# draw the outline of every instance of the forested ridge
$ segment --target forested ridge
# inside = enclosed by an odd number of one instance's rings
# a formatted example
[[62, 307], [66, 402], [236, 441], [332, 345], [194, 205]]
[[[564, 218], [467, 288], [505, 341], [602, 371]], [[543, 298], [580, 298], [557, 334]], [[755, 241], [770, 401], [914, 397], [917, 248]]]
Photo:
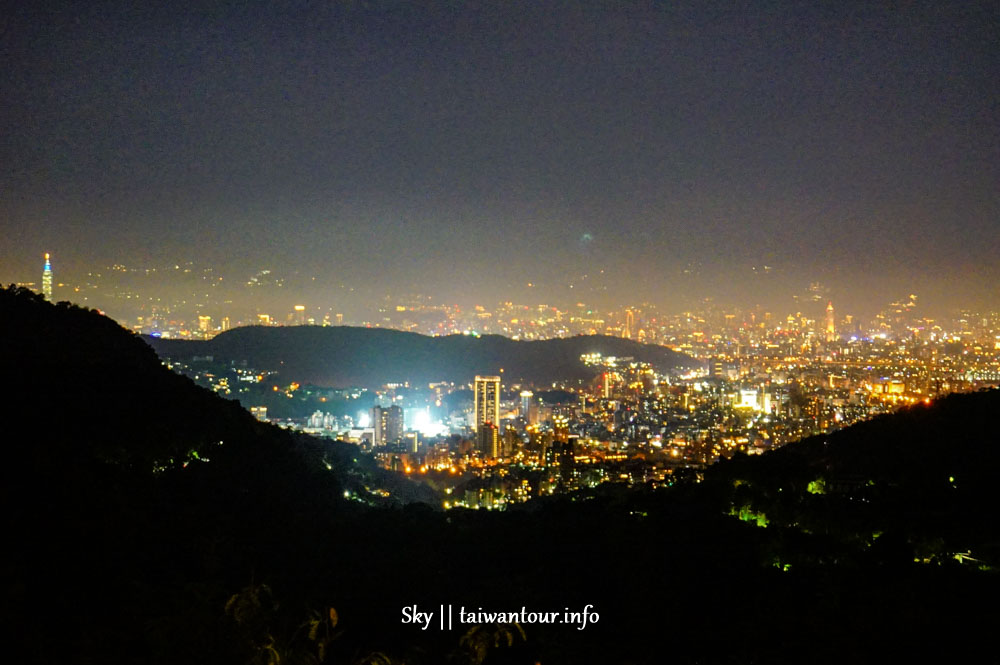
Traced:
[[696, 367], [699, 363], [691, 357], [659, 345], [650, 345], [616, 337], [594, 335], [533, 341], [520, 341], [497, 335], [454, 335], [431, 337], [414, 333], [382, 328], [302, 326], [274, 327], [249, 326], [226, 331], [207, 341], [172, 340], [151, 337], [147, 340], [159, 353], [179, 360], [212, 355], [216, 361], [244, 363], [259, 370], [278, 371], [290, 380], [328, 386], [377, 388], [388, 383], [422, 384], [448, 380], [464, 386], [477, 375], [503, 374], [505, 383], [520, 382], [543, 386], [562, 381], [591, 381], [600, 371], [587, 366], [580, 360], [583, 354], [600, 353], [606, 356], [630, 357], [664, 371], [679, 367]]

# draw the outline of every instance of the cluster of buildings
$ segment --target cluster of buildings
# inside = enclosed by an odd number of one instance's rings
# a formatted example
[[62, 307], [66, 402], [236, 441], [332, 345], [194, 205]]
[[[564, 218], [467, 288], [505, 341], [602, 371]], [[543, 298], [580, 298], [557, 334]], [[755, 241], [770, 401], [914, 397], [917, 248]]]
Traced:
[[[499, 376], [477, 376], [468, 386], [436, 384], [433, 390], [416, 390], [392, 398], [393, 405], [372, 407], [365, 428], [326, 431], [329, 436], [356, 443], [373, 454], [381, 465], [433, 485], [445, 498], [445, 506], [496, 509], [535, 497], [593, 487], [608, 482], [654, 485], [672, 482], [677, 473], [695, 473], [715, 460], [739, 453], [758, 454], [808, 436], [830, 432], [903, 406], [931, 402], [939, 395], [1000, 385], [997, 348], [981, 349], [977, 354], [947, 341], [884, 338], [828, 341], [821, 329], [812, 343], [804, 339], [732, 342], [727, 352], [711, 356], [701, 369], [684, 373], [662, 371], [631, 359], [588, 354], [580, 359], [594, 369], [594, 380], [587, 385], [528, 386], [503, 384]], [[409, 413], [425, 414], [436, 397], [460, 392], [469, 396], [450, 411], [440, 410], [437, 431], [422, 431]], [[331, 422], [329, 414], [317, 412], [307, 425], [320, 428]]]
[[[263, 268], [247, 279], [227, 279], [214, 268], [187, 263], [155, 268], [130, 267], [118, 264], [85, 274], [77, 283], [54, 283], [49, 254], [45, 255], [40, 290], [48, 296], [100, 309], [137, 333], [179, 338], [205, 339], [235, 327], [251, 325], [277, 326], [294, 325], [384, 327], [432, 335], [444, 335], [465, 332], [503, 335], [514, 339], [533, 340], [592, 334], [610, 335], [680, 349], [700, 359], [717, 354], [720, 343], [737, 342], [744, 345], [766, 342], [765, 337], [805, 335], [809, 344], [883, 336], [896, 339], [914, 336], [932, 341], [948, 338], [968, 342], [986, 332], [993, 343], [1000, 339], [1000, 313], [962, 310], [942, 321], [924, 315], [914, 294], [891, 303], [866, 320], [837, 311], [827, 289], [815, 282], [792, 300], [791, 313], [780, 315], [762, 308], [723, 307], [706, 299], [699, 308], [670, 313], [648, 302], [604, 310], [581, 302], [566, 306], [506, 302], [468, 307], [436, 302], [427, 295], [389, 296], [370, 302], [365, 311], [350, 313], [290, 296], [288, 281]], [[351, 291], [344, 284], [333, 291]], [[39, 288], [35, 282], [19, 285]]]
[[[932, 402], [938, 395], [1000, 385], [1000, 313], [960, 311], [945, 321], [923, 315], [915, 294], [889, 304], [864, 325], [849, 315], [840, 316], [820, 285], [811, 285], [790, 314], [780, 317], [761, 309], [723, 308], [708, 302], [701, 309], [666, 315], [647, 305], [600, 313], [579, 304], [564, 310], [544, 305], [531, 307], [502, 303], [491, 311], [479, 306], [466, 311], [421, 300], [379, 308], [380, 319], [366, 323], [440, 334], [473, 330], [529, 339], [600, 333], [668, 346], [702, 362], [698, 371], [661, 371], [632, 359], [583, 355], [581, 362], [591, 366], [594, 379], [588, 384], [504, 385], [499, 376], [475, 376], [468, 385], [388, 386], [374, 393], [350, 387], [271, 386], [275, 395], [297, 398], [312, 391], [315, 410], [306, 418], [269, 418], [266, 405], [251, 402], [277, 368], [216, 368], [169, 365], [217, 391], [251, 405], [255, 416], [315, 434], [355, 443], [373, 454], [382, 466], [421, 480], [439, 489], [446, 505], [496, 509], [534, 497], [615, 482], [656, 485], [735, 453], [757, 454], [807, 436], [828, 432], [906, 405]], [[341, 314], [329, 312], [318, 318], [303, 304], [282, 315], [256, 314], [252, 324], [335, 325], [345, 323]], [[211, 336], [233, 324], [227, 315], [216, 320], [202, 313], [195, 329], [159, 330], [163, 334]], [[52, 267], [47, 254], [41, 283], [44, 297], [53, 298]], [[273, 278], [263, 270], [248, 289]], [[161, 325], [155, 314], [135, 326]]]

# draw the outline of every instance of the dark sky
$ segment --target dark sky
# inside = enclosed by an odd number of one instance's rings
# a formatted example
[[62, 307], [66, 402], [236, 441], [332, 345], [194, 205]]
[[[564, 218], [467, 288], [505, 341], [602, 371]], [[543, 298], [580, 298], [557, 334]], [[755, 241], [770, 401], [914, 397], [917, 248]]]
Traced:
[[[848, 301], [908, 292], [973, 299], [995, 294], [1000, 266], [1000, 9], [996, 2], [423, 2], [207, 3], [184, 11], [169, 3], [42, 2], [6, 11], [2, 19], [0, 134], [0, 276], [5, 282], [35, 278], [44, 250], [67, 272], [113, 262], [138, 265], [191, 260], [247, 277], [261, 267], [315, 275], [319, 283], [349, 283], [376, 290], [420, 291], [445, 298], [558, 297], [601, 298], [672, 302], [694, 294], [760, 300], [819, 279]], [[766, 264], [774, 269], [763, 278], [751, 269]]]

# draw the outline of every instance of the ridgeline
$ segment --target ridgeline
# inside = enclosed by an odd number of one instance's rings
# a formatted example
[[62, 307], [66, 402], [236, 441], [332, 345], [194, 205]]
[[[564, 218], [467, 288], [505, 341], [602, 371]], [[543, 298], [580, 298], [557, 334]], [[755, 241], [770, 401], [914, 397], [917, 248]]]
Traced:
[[516, 341], [499, 335], [455, 335], [435, 337], [387, 329], [370, 328], [305, 326], [271, 327], [252, 326], [230, 330], [207, 341], [168, 340], [150, 337], [146, 341], [163, 356], [183, 360], [198, 356], [212, 356], [219, 362], [244, 362], [256, 369], [278, 370], [283, 375], [302, 383], [339, 387], [355, 386], [373, 388], [389, 383], [426, 383], [448, 381], [462, 384], [470, 382], [475, 375], [503, 374], [505, 383], [549, 385], [556, 381], [591, 381], [598, 372], [580, 361], [581, 355], [596, 352], [606, 356], [631, 357], [664, 371], [681, 367], [695, 367], [700, 364], [690, 357], [667, 348], [609, 336], [585, 336], [539, 341]]

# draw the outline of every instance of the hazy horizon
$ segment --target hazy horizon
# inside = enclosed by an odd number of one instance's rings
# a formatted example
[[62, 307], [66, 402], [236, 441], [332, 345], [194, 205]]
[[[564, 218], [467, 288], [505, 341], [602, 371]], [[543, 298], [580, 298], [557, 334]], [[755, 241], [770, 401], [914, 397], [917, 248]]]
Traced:
[[37, 281], [43, 252], [52, 252], [58, 281], [118, 263], [143, 268], [192, 261], [239, 281], [264, 268], [310, 281], [291, 301], [328, 297], [356, 309], [385, 294], [422, 293], [444, 302], [592, 303], [602, 308], [650, 301], [671, 309], [689, 308], [708, 296], [722, 303], [778, 308], [811, 282], [820, 281], [846, 310], [869, 313], [912, 292], [933, 310], [956, 306], [995, 307], [1000, 235], [1000, 50], [1000, 27], [989, 3], [825, 6], [793, 3], [598, 4], [505, 3], [241, 6], [216, 4], [199, 9], [44, 1], [11, 10], [4, 36], [0, 155], [8, 166], [0, 176], [0, 277], [5, 283]]

